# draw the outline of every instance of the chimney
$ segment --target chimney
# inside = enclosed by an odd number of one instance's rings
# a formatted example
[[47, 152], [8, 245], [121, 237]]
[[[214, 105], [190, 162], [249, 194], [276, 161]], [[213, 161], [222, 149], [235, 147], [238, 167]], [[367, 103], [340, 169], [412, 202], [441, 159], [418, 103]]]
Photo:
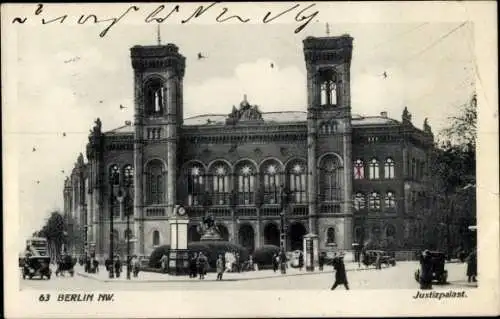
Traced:
[[384, 111], [380, 113], [380, 116], [384, 118], [387, 118], [388, 114], [386, 111]]
[[131, 121], [125, 121], [125, 125], [130, 126], [131, 125]]

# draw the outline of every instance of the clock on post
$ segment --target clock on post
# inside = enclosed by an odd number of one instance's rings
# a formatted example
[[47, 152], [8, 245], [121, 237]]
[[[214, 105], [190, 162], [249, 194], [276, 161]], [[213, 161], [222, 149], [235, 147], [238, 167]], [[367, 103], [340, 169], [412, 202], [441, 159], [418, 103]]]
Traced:
[[189, 257], [187, 245], [188, 231], [188, 226], [189, 220], [186, 209], [181, 205], [176, 205], [173, 210], [173, 213], [169, 221], [170, 223], [171, 246], [169, 256], [169, 273], [173, 275], [182, 275], [187, 274], [189, 266]]

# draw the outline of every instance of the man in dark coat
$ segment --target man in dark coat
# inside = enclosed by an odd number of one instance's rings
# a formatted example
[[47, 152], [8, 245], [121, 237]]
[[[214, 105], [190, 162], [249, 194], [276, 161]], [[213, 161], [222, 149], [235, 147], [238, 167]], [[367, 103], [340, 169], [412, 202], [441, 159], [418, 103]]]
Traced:
[[320, 271], [323, 271], [323, 267], [325, 262], [325, 253], [323, 252], [321, 253], [320, 253], [318, 258], [319, 268]]
[[346, 274], [345, 266], [343, 258], [343, 253], [339, 256], [334, 258], [333, 262], [333, 266], [335, 270], [335, 281], [332, 287], [331, 286], [331, 290], [334, 290], [338, 285], [342, 284], [344, 285], [346, 290], [349, 290], [348, 282]]
[[280, 266], [281, 272], [281, 274], [286, 274], [287, 262], [287, 258], [286, 254], [284, 250], [281, 250], [279, 257]]
[[272, 259], [273, 271], [276, 272], [278, 270], [279, 266], [279, 258], [277, 253], [275, 253], [274, 255], [273, 253]]
[[475, 251], [474, 251], [468, 256], [467, 261], [467, 272], [468, 282], [476, 282], [477, 270], [477, 256]]
[[197, 260], [198, 256], [196, 252], [191, 256], [190, 261], [190, 278], [196, 278], [197, 276]]
[[432, 258], [429, 251], [425, 250], [422, 254], [420, 258], [421, 269], [420, 274], [419, 281], [420, 279], [420, 289], [432, 289], [432, 281], [433, 277], [432, 270], [433, 266], [432, 265]]
[[115, 267], [115, 275], [118, 279], [119, 278], [122, 270], [122, 264], [121, 260], [119, 256], [116, 256], [116, 260], [114, 265]]

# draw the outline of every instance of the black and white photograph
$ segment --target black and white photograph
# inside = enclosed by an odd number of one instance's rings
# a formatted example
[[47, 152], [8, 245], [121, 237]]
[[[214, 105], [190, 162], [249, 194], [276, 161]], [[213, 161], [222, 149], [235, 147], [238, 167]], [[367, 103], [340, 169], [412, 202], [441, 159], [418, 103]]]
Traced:
[[496, 15], [494, 2], [440, 3], [348, 3], [344, 2], [200, 3], [42, 4], [2, 5], [2, 91], [4, 287], [7, 317], [179, 317], [408, 315], [412, 316], [498, 314], [498, 212], [498, 121]]

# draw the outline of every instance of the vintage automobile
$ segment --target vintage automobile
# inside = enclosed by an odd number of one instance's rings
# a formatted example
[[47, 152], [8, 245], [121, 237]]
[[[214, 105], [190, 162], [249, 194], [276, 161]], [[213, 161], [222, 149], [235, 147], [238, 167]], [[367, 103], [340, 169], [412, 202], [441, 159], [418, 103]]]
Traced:
[[74, 265], [76, 264], [76, 260], [69, 255], [64, 255], [58, 263], [56, 272], [56, 276], [60, 276], [58, 275], [64, 276], [64, 272], [66, 272], [67, 271], [70, 275], [72, 278], [74, 275]]
[[[432, 281], [436, 281], [441, 284], [445, 284], [447, 281], [448, 273], [445, 267], [446, 257], [445, 253], [437, 251], [429, 251], [430, 257], [432, 276]], [[420, 283], [420, 269], [417, 269], [414, 274], [415, 280]]]
[[52, 272], [50, 268], [50, 257], [46, 256], [32, 256], [24, 258], [22, 265], [22, 275], [23, 279], [37, 277], [39, 276], [42, 280], [44, 277], [50, 280]]
[[369, 267], [367, 266], [375, 265], [377, 258], [380, 258], [380, 265], [384, 264], [388, 267], [391, 266], [395, 266], [396, 264], [395, 258], [389, 255], [386, 251], [378, 250], [366, 250], [362, 255], [362, 262], [365, 266]]

